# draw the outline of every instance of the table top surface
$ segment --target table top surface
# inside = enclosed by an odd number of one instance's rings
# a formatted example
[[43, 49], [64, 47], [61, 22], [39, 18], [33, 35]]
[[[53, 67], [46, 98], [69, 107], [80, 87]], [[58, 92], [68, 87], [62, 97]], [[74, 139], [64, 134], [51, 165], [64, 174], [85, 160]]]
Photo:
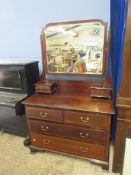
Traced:
[[50, 108], [61, 109], [83, 111], [88, 112], [86, 111], [95, 112], [110, 114], [114, 114], [114, 108], [113, 101], [107, 100], [98, 99], [94, 99], [90, 97], [84, 96], [78, 96], [74, 95], [74, 96], [69, 95], [65, 95], [51, 94], [52, 95], [46, 94], [37, 94], [39, 95], [34, 94], [22, 102], [24, 104], [30, 106], [41, 107]]

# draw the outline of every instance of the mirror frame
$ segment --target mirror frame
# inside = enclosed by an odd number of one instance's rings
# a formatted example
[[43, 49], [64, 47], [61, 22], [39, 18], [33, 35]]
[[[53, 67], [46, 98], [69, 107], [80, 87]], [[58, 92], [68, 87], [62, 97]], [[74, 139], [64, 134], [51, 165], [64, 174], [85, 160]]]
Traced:
[[[102, 77], [106, 75], [108, 65], [107, 67], [106, 63], [107, 65], [107, 23], [100, 19], [92, 19], [90, 20], [85, 20], [75, 21], [65, 22], [49, 23], [43, 28], [42, 27], [41, 38], [41, 46], [42, 56], [43, 72], [44, 75], [54, 75], [71, 76], [89, 76]], [[104, 26], [104, 34], [103, 51], [103, 58], [102, 69], [102, 73], [100, 74], [95, 74], [81, 73], [63, 72], [64, 73], [60, 72], [61, 73], [57, 72], [48, 72], [47, 57], [46, 51], [47, 53], [46, 46], [46, 40], [45, 29], [46, 31], [48, 27], [63, 25], [73, 25], [74, 23], [74, 25], [78, 24], [76, 25], [83, 23], [94, 23], [92, 22], [97, 23], [99, 23]]]

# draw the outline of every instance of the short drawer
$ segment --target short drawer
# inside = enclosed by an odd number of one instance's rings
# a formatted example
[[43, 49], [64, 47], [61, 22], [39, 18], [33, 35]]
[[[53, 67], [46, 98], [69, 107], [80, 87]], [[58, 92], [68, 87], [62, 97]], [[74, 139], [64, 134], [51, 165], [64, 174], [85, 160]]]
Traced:
[[107, 116], [104, 114], [95, 113], [89, 112], [77, 112], [65, 111], [65, 122], [67, 123], [79, 125], [86, 126], [96, 127], [105, 128], [107, 127]]
[[97, 159], [105, 161], [105, 147], [101, 145], [88, 143], [66, 139], [52, 136], [44, 135], [32, 132], [31, 135], [31, 144], [38, 147], [45, 148], [45, 149], [57, 151], [62, 152], [68, 153], [84, 157], [89, 158]]
[[35, 86], [36, 91], [39, 92], [50, 92], [50, 88], [51, 87], [42, 85], [39, 85]]
[[46, 94], [50, 93], [50, 94], [56, 91], [56, 83], [53, 81], [49, 80], [45, 82], [39, 82], [35, 84], [35, 89], [36, 93], [48, 93]]
[[28, 118], [31, 118], [45, 120], [52, 121], [63, 122], [63, 114], [61, 110], [48, 109], [44, 108], [28, 107], [26, 107], [26, 114]]
[[57, 136], [73, 139], [77, 140], [81, 140], [87, 142], [102, 144], [104, 145], [106, 142], [106, 132], [107, 131], [103, 130], [88, 128], [78, 127], [67, 125], [53, 123], [49, 122], [45, 122], [33, 120], [29, 120], [29, 126], [31, 130], [31, 131], [45, 134]]
[[91, 96], [94, 97], [102, 97], [111, 98], [112, 94], [112, 90], [108, 88], [91, 88]]

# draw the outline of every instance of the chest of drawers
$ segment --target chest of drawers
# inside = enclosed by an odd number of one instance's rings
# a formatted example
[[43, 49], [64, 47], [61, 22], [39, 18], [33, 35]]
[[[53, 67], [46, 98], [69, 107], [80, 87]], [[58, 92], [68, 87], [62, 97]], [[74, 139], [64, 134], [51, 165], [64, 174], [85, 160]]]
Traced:
[[[26, 108], [26, 113], [28, 125], [30, 141], [30, 148], [38, 150], [47, 150], [67, 154], [85, 158], [93, 162], [101, 164], [104, 168], [108, 168], [109, 150], [109, 144], [111, 123], [111, 119], [113, 112], [113, 106], [111, 101], [99, 101], [88, 98], [82, 97], [74, 97], [51, 95], [52, 96], [44, 95], [35, 95], [30, 97], [23, 102]], [[103, 109], [103, 103], [105, 107]]]

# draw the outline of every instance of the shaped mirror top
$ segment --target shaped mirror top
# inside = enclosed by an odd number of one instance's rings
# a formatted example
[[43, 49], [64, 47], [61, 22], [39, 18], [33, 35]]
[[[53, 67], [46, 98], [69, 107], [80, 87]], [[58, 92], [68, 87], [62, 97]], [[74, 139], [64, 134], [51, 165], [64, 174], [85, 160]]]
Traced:
[[68, 22], [62, 23], [56, 23], [48, 24], [45, 28], [44, 30], [46, 51], [45, 52], [45, 57], [46, 71], [47, 73], [60, 74], [82, 75], [86, 74], [87, 75], [102, 75], [104, 70], [104, 65], [106, 34], [106, 23], [100, 20], [89, 20], [85, 21]]

